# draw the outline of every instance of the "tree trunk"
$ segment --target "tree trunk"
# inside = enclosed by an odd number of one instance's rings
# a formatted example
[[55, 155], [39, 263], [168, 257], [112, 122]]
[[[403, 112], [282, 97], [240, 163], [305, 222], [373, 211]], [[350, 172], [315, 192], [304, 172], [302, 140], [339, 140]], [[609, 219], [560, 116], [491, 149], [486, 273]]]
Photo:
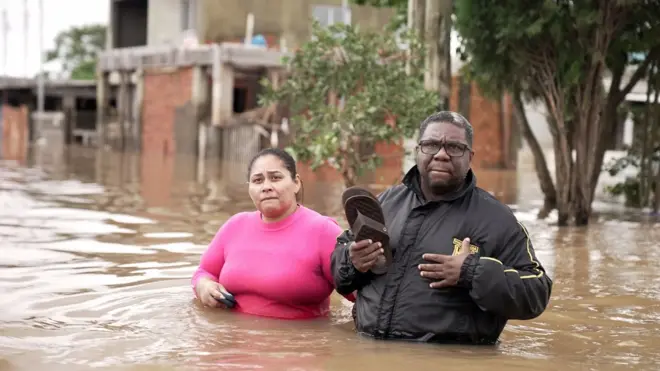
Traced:
[[[602, 117], [600, 139], [595, 150], [595, 168], [600, 170], [602, 167], [605, 153], [607, 149], [607, 139], [612, 133], [618, 123], [617, 116], [618, 107], [624, 100], [627, 94], [631, 92], [634, 86], [646, 75], [651, 63], [660, 57], [660, 46], [656, 46], [650, 50], [642, 63], [638, 65], [636, 70], [631, 76], [623, 87], [621, 87], [625, 70], [625, 63], [612, 71], [612, 82], [609, 88]], [[593, 199], [600, 172], [595, 172], [592, 175], [592, 183], [593, 187], [591, 191]]]
[[574, 185], [573, 172], [574, 163], [572, 155], [573, 148], [572, 133], [572, 122], [566, 119], [566, 109], [564, 105], [565, 99], [563, 95], [556, 87], [545, 92], [544, 101], [549, 114], [547, 118], [551, 134], [552, 134], [555, 160], [555, 177], [556, 181], [555, 186], [557, 198], [558, 225], [563, 226], [568, 225], [571, 214], [573, 183]]
[[423, 38], [425, 34], [425, 24], [426, 4], [426, 0], [409, 0], [410, 2], [409, 7], [412, 5], [412, 12], [410, 8], [409, 9], [409, 17], [411, 17], [413, 26], [415, 32], [418, 37]]
[[[653, 125], [650, 136], [651, 136], [651, 169], [655, 164], [656, 168], [656, 173], [652, 175], [652, 171], [649, 171], [649, 183], [650, 187], [654, 187], [653, 191], [654, 197], [651, 207], [654, 213], [657, 214], [660, 208], [660, 161], [657, 157], [660, 153], [660, 109], [658, 105], [660, 98], [660, 90], [658, 86], [654, 86], [655, 94], [652, 112], [653, 118]], [[654, 72], [654, 77], [656, 84], [660, 78], [658, 68], [660, 67], [656, 62], [656, 69]], [[649, 80], [649, 86], [651, 86], [651, 82]]]
[[451, 68], [451, 40], [452, 22], [451, 17], [453, 13], [453, 0], [440, 0], [440, 15], [438, 28], [439, 36], [436, 40], [437, 44], [437, 53], [439, 61], [438, 65], [439, 69], [438, 74], [439, 81], [440, 103], [439, 110], [450, 110], [451, 85], [452, 81]]
[[350, 168], [342, 170], [342, 179], [343, 177], [345, 187], [348, 188], [356, 185], [357, 184], [357, 180], [355, 174], [355, 172], [351, 169]]
[[[555, 146], [555, 169], [557, 182], [556, 183], [558, 222], [559, 227], [568, 225], [571, 216], [572, 198], [572, 186], [574, 182], [573, 177], [573, 170], [572, 149], [566, 152], [562, 150], [561, 146], [556, 143]], [[557, 138], [555, 142], [565, 141], [565, 138]]]
[[351, 187], [357, 184], [357, 171], [355, 170], [355, 166], [351, 158], [352, 154], [345, 152], [341, 155], [343, 156], [341, 170], [341, 174], [346, 188]]
[[555, 187], [542, 149], [532, 130], [524, 110], [524, 105], [519, 91], [514, 91], [513, 96], [514, 114], [516, 120], [520, 126], [521, 132], [531, 151], [534, 158], [536, 172], [542, 192], [544, 196], [544, 204], [537, 216], [540, 219], [545, 219], [549, 214], [553, 210], [557, 207], [557, 196]]
[[654, 199], [653, 212], [657, 215], [660, 210], [660, 167], [658, 167], [655, 177], [655, 190]]
[[439, 92], [440, 88], [440, 61], [438, 53], [438, 48], [440, 33], [440, 0], [426, 0], [425, 8], [424, 33], [424, 42], [427, 46], [425, 58], [424, 85], [426, 90]]

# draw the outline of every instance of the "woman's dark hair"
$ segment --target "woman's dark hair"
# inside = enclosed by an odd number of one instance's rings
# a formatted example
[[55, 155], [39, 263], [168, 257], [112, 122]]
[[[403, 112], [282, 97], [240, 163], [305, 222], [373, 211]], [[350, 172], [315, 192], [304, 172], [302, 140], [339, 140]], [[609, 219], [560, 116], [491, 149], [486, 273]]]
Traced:
[[[284, 166], [290, 174], [292, 179], [296, 179], [295, 178], [297, 174], [296, 161], [289, 153], [282, 149], [278, 148], [267, 148], [262, 150], [251, 159], [248, 166], [248, 182], [255, 161], [260, 158], [265, 156], [270, 155], [274, 156], [278, 158], [283, 162]], [[297, 202], [302, 203], [303, 197], [303, 193], [302, 179], [300, 192], [296, 193], [296, 198]]]

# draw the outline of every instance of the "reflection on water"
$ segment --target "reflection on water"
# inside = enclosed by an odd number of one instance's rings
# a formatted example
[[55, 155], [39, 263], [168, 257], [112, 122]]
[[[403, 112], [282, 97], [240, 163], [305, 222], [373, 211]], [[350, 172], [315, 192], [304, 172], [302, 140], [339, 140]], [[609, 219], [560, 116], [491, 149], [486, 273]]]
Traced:
[[[77, 148], [33, 151], [26, 161], [0, 161], [0, 369], [87, 369], [92, 366], [119, 370], [222, 369], [308, 370], [495, 369], [643, 370], [657, 368], [660, 354], [651, 343], [660, 339], [660, 275], [655, 262], [660, 261], [660, 229], [648, 223], [603, 220], [587, 229], [560, 229], [534, 220], [528, 206], [535, 203], [520, 199], [518, 213], [530, 229], [540, 258], [556, 283], [550, 309], [535, 321], [511, 322], [496, 348], [448, 347], [381, 342], [357, 338], [351, 331], [349, 308], [343, 300], [335, 296], [331, 321], [286, 322], [255, 318], [202, 308], [193, 301], [188, 281], [206, 244], [223, 221], [234, 212], [253, 208], [245, 189], [245, 164], [209, 164], [201, 170], [193, 159], [154, 158]], [[510, 203], [516, 202], [516, 182], [528, 186], [534, 175], [491, 174], [477, 173], [482, 185]], [[305, 181], [307, 205], [339, 217], [336, 201], [341, 188], [334, 184]]]

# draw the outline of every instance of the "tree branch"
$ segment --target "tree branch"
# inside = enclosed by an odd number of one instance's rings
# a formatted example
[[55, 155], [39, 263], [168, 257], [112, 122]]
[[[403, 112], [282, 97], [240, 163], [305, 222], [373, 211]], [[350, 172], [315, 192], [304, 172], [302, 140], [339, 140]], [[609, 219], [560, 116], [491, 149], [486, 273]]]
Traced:
[[641, 78], [645, 76], [649, 67], [651, 62], [656, 59], [660, 58], [660, 44], [651, 49], [642, 63], [638, 65], [637, 69], [635, 71], [631, 76], [628, 82], [624, 88], [620, 90], [616, 98], [617, 104], [624, 100], [626, 95], [630, 93], [635, 85], [638, 83]]

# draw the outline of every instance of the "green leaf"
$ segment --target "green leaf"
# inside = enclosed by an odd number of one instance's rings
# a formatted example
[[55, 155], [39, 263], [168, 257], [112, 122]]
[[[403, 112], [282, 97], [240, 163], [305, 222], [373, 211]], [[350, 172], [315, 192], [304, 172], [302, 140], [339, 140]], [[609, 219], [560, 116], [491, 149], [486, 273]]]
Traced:
[[[414, 35], [398, 35], [389, 27], [379, 32], [369, 32], [350, 25], [337, 24], [325, 29], [315, 22], [311, 40], [305, 43], [291, 58], [291, 70], [284, 82], [276, 89], [267, 81], [262, 81], [263, 88], [262, 101], [273, 100], [287, 103], [295, 119], [295, 141], [290, 148], [302, 159], [309, 160], [314, 167], [333, 159], [337, 160], [331, 166], [350, 167], [355, 173], [362, 174], [375, 169], [375, 161], [366, 161], [372, 153], [359, 150], [367, 147], [365, 143], [398, 140], [402, 134], [411, 135], [415, 132], [421, 120], [433, 111], [438, 101], [437, 93], [425, 91], [423, 84], [424, 46]], [[407, 41], [413, 51], [411, 57], [398, 47], [399, 37]], [[343, 107], [328, 104], [328, 97], [333, 94], [344, 99]], [[406, 62], [410, 62], [416, 73], [411, 75], [406, 74]], [[388, 122], [387, 117], [397, 117], [396, 126], [391, 126]]]

